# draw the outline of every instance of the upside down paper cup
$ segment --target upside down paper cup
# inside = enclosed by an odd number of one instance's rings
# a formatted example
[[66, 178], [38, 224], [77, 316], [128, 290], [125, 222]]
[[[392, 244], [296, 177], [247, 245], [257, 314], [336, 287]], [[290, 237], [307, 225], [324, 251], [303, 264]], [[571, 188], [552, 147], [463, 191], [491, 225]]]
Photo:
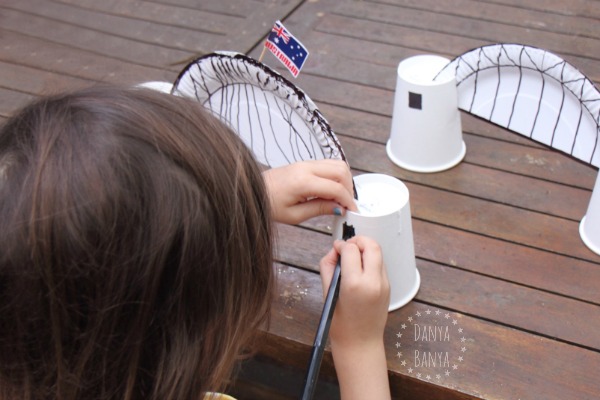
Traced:
[[460, 163], [466, 154], [466, 147], [462, 137], [462, 128], [460, 114], [458, 107], [458, 95], [455, 76], [451, 74], [445, 74], [435, 79], [437, 75], [450, 60], [434, 55], [420, 55], [403, 60], [398, 66], [391, 132], [386, 148], [388, 156], [398, 166], [411, 171], [428, 173], [446, 170]]
[[600, 173], [599, 171], [586, 214], [581, 221], [579, 229], [580, 236], [585, 244], [589, 248], [595, 253], [600, 255]]
[[374, 239], [380, 246], [382, 250], [384, 263], [390, 284], [390, 304], [388, 310], [393, 311], [403, 306], [413, 299], [420, 286], [420, 276], [416, 266], [408, 188], [399, 180], [391, 176], [380, 174], [365, 174], [354, 177], [354, 181], [357, 188], [359, 212], [348, 211], [344, 217], [336, 217], [333, 233], [333, 239], [342, 239], [343, 223], [354, 226], [356, 235], [362, 235]]

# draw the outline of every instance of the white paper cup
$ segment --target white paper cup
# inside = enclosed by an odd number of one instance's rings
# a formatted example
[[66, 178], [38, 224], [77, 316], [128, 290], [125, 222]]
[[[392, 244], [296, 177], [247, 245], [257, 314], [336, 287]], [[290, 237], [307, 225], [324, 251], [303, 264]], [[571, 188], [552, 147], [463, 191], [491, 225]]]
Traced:
[[147, 82], [141, 83], [135, 86], [139, 87], [146, 88], [154, 90], [165, 93], [170, 94], [173, 86], [172, 83], [161, 81], [149, 81]]
[[580, 236], [587, 247], [591, 249], [595, 253], [600, 255], [600, 173], [599, 171], [586, 214], [580, 222], [579, 230]]
[[359, 213], [348, 211], [344, 217], [336, 217], [333, 233], [333, 239], [342, 239], [343, 223], [354, 226], [356, 235], [362, 235], [374, 239], [381, 247], [391, 289], [389, 311], [395, 310], [403, 306], [413, 299], [420, 286], [420, 277], [416, 264], [408, 189], [401, 181], [391, 176], [380, 174], [365, 174], [354, 177], [359, 201]]
[[411, 171], [427, 173], [442, 171], [457, 165], [466, 155], [466, 147], [462, 137], [462, 128], [458, 103], [458, 95], [455, 76], [451, 74], [445, 74], [434, 80], [436, 76], [450, 60], [434, 55], [420, 55], [403, 60], [398, 66], [391, 132], [386, 148], [388, 156], [398, 166]]

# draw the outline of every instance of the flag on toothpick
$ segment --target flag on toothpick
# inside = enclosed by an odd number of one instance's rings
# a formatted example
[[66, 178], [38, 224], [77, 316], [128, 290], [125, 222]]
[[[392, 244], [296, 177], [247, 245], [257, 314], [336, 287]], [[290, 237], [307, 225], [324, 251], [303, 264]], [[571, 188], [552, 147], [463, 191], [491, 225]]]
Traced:
[[287, 68], [291, 72], [294, 77], [297, 77], [309, 54], [305, 47], [286, 29], [280, 21], [276, 21], [265, 43], [265, 47], [271, 51]]

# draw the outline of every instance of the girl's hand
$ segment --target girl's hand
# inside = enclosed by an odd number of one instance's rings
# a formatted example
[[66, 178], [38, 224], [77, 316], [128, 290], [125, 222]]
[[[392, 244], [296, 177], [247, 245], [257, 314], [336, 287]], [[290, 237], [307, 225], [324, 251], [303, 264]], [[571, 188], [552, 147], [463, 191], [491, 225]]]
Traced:
[[326, 295], [337, 260], [341, 254], [341, 279], [339, 296], [330, 330], [331, 341], [344, 345], [359, 345], [370, 342], [382, 340], [384, 328], [386, 324], [389, 304], [389, 284], [380, 247], [376, 242], [369, 238], [362, 236], [357, 236], [345, 241], [337, 240], [334, 244], [334, 248], [322, 259], [320, 265], [323, 288]]
[[331, 347], [341, 392], [342, 399], [390, 399], [387, 365], [383, 337], [390, 299], [389, 294], [390, 289], [380, 247], [374, 240], [361, 236], [357, 236], [345, 241], [336, 241], [332, 250], [322, 259], [320, 265], [323, 288], [326, 295], [338, 257], [341, 254], [341, 278], [339, 295], [330, 330]]
[[346, 209], [357, 211], [353, 196], [353, 187], [352, 176], [348, 166], [343, 160], [329, 160], [304, 161], [277, 168], [270, 169], [263, 172], [272, 207], [273, 218], [279, 222], [295, 224], [316, 216], [329, 214], [334, 215], [343, 215]]

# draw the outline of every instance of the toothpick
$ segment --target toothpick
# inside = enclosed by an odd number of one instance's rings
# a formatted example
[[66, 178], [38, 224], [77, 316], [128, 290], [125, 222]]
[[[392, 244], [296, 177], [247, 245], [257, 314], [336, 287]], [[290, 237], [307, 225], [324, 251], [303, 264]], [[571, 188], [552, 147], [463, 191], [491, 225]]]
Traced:
[[267, 49], [266, 47], [263, 47], [263, 49], [259, 57], [258, 62], [262, 62], [262, 60]]

